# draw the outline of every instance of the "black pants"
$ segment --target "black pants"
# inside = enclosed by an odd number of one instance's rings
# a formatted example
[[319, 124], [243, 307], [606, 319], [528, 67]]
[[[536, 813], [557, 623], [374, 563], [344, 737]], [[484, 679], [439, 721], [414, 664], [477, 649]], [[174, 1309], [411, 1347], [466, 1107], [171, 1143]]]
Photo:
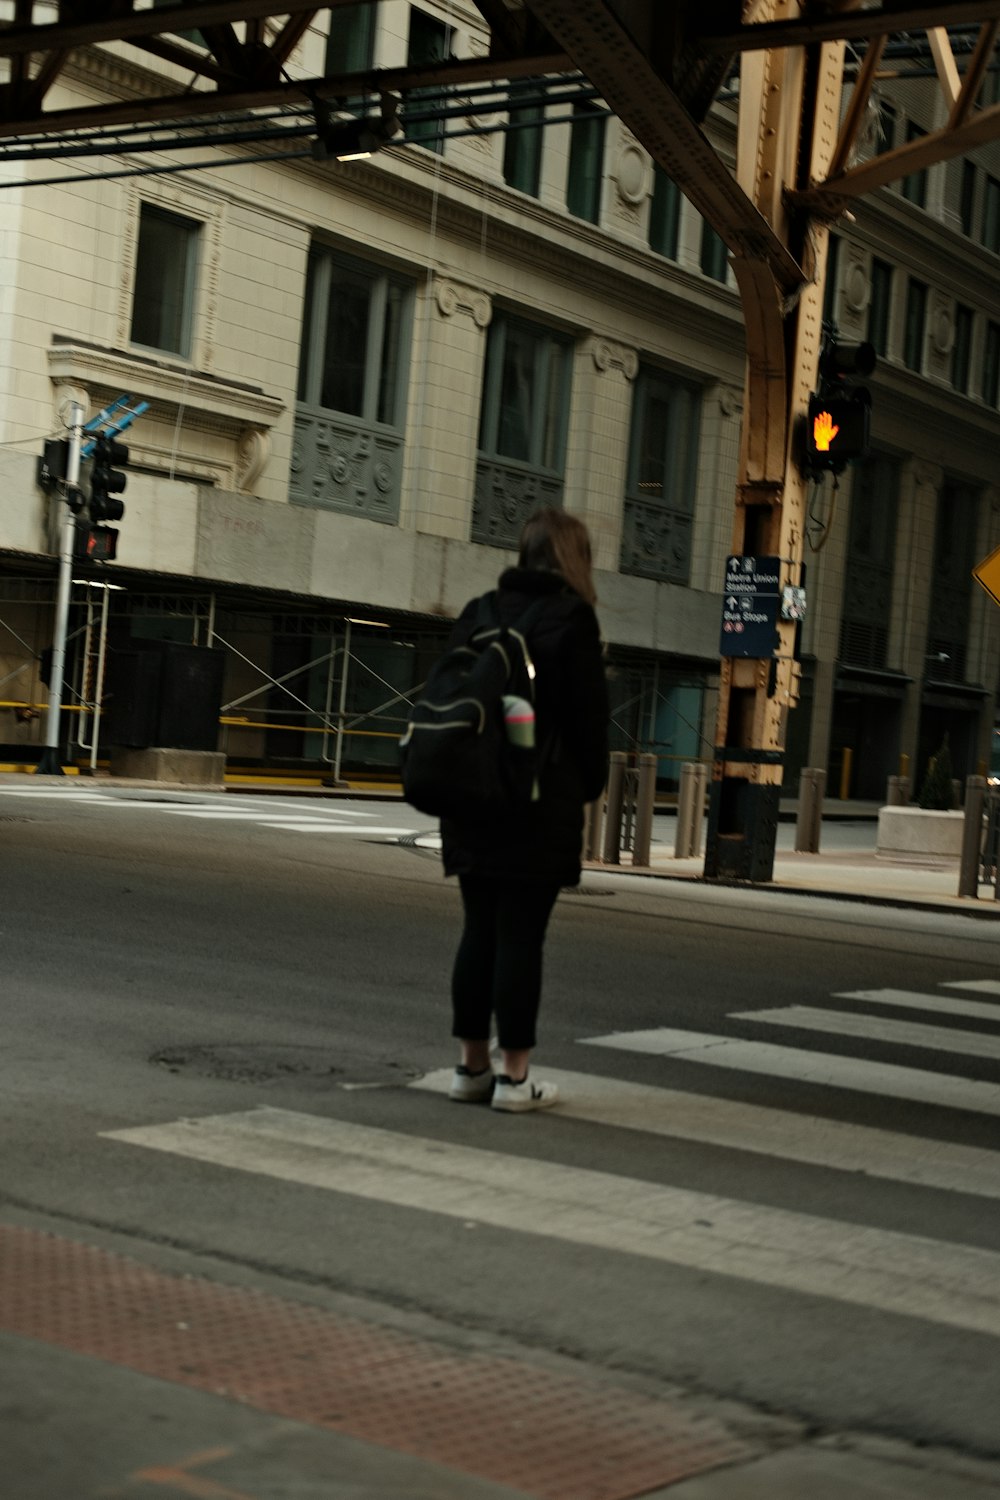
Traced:
[[560, 888], [556, 883], [460, 876], [464, 913], [464, 928], [455, 961], [452, 980], [453, 1036], [468, 1041], [489, 1040], [491, 1016], [496, 1015], [499, 1045], [508, 1051], [535, 1047], [536, 1024], [541, 992], [543, 944], [548, 921]]

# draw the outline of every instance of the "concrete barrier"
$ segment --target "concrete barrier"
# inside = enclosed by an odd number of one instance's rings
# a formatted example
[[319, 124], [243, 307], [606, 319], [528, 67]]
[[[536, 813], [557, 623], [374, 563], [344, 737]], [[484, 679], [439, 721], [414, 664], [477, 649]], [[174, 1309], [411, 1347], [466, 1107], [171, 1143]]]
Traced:
[[906, 805], [882, 807], [879, 811], [875, 856], [917, 862], [924, 860], [953, 860], [957, 864], [961, 857], [964, 822], [964, 812], [930, 810]]

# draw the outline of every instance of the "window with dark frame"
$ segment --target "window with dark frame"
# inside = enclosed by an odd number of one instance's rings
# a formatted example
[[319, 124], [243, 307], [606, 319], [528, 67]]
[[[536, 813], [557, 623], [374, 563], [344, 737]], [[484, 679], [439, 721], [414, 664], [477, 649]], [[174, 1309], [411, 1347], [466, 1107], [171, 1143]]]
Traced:
[[697, 384], [652, 366], [642, 366], [635, 382], [624, 505], [621, 568], [622, 572], [685, 584], [689, 582], [692, 524], [695, 502], [700, 441], [702, 390]]
[[963, 234], [970, 238], [973, 234], [978, 172], [976, 165], [968, 159], [963, 159], [961, 165], [960, 210], [960, 221]]
[[501, 311], [491, 321], [487, 343], [479, 439], [479, 453], [488, 459], [510, 460], [559, 475], [563, 474], [569, 395], [571, 342], [567, 337]]
[[831, 234], [828, 240], [828, 245], [824, 288], [823, 321], [829, 323], [836, 323], [839, 268], [841, 242], [839, 237]]
[[299, 403], [399, 429], [403, 426], [403, 370], [411, 286], [401, 278], [341, 256], [326, 247], [314, 246], [309, 256], [304, 323], [297, 394]]
[[678, 254], [681, 200], [682, 196], [677, 185], [658, 163], [653, 163], [653, 190], [650, 207], [649, 228], [649, 245], [653, 251], [669, 259], [676, 261]]
[[987, 405], [996, 408], [1000, 399], [1000, 323], [991, 320], [986, 323], [981, 388], [982, 399]]
[[[540, 189], [542, 154], [544, 135], [544, 105], [537, 96], [544, 85], [538, 80], [514, 81], [510, 86], [508, 120], [509, 128], [504, 137], [503, 175], [507, 185], [532, 197], [537, 197]], [[519, 97], [525, 102], [517, 104]]]
[[871, 264], [870, 283], [870, 293], [867, 322], [867, 339], [874, 347], [877, 355], [884, 357], [888, 352], [888, 348], [893, 278], [893, 266], [880, 259], [874, 257]]
[[702, 225], [700, 256], [700, 265], [704, 274], [723, 283], [727, 280], [728, 262], [728, 248], [717, 232], [706, 220]]
[[605, 142], [606, 114], [595, 114], [595, 104], [590, 101], [574, 101], [571, 127], [566, 199], [567, 210], [574, 216], [595, 224], [599, 222], [600, 214]]
[[908, 282], [905, 315], [903, 354], [903, 362], [909, 369], [918, 373], [922, 371], [926, 322], [926, 313], [928, 289], [925, 283], [911, 277]]
[[[420, 68], [446, 60], [450, 53], [452, 30], [447, 24], [411, 5], [409, 15], [409, 29], [407, 59], [407, 68]], [[436, 88], [414, 88], [408, 90], [403, 119], [407, 141], [440, 154], [444, 152], [444, 121], [439, 119], [415, 120], [411, 117], [428, 111], [441, 102], [441, 90]]]
[[198, 248], [202, 224], [146, 201], [140, 207], [130, 334], [130, 341], [135, 344], [187, 358], [191, 355], [194, 305], [196, 288]]
[[986, 249], [995, 252], [1000, 252], [1000, 181], [987, 174], [984, 185], [981, 241]]
[[961, 304], [956, 304], [954, 314], [954, 327], [951, 357], [951, 383], [956, 390], [967, 395], [969, 388], [970, 366], [974, 317], [972, 309]]
[[838, 657], [846, 665], [882, 671], [888, 667], [888, 647], [899, 502], [900, 468], [898, 461], [888, 455], [872, 452], [856, 466], [853, 473]]
[[330, 11], [330, 30], [328, 35], [325, 62], [325, 75], [332, 76], [370, 71], [374, 60], [374, 47], [378, 7], [377, 3], [359, 3], [352, 5], [332, 7]]
[[[905, 199], [921, 208], [926, 208], [928, 180], [928, 168], [922, 168], [905, 176], [900, 185], [900, 192]], [[911, 143], [925, 136], [927, 132], [910, 120], [907, 124], [906, 139], [907, 143]]]

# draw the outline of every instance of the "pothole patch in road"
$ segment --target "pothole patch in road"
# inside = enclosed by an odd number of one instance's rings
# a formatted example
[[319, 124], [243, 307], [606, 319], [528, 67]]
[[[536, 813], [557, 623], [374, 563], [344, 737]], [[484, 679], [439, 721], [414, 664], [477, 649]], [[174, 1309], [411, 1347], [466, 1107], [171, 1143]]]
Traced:
[[258, 1086], [293, 1080], [299, 1083], [351, 1088], [403, 1085], [420, 1075], [418, 1069], [391, 1059], [361, 1055], [327, 1047], [296, 1045], [236, 1043], [177, 1045], [160, 1049], [151, 1056], [150, 1063], [174, 1073]]

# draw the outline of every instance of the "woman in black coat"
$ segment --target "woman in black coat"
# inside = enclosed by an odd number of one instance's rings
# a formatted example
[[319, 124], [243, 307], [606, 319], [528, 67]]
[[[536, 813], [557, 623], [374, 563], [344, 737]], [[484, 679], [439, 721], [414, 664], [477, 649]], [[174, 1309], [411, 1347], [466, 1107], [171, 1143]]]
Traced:
[[[608, 755], [608, 701], [602, 652], [596, 615], [589, 536], [582, 521], [552, 507], [532, 515], [522, 532], [518, 565], [503, 572], [496, 595], [501, 624], [513, 625], [537, 600], [545, 601], [529, 630], [528, 647], [535, 670], [536, 741], [539, 764], [539, 799], [503, 816], [441, 820], [445, 873], [460, 878], [465, 923], [452, 974], [453, 1034], [460, 1041], [462, 1057], [452, 1082], [451, 1098], [465, 1102], [492, 1101], [493, 1108], [514, 1113], [546, 1107], [556, 1101], [556, 1086], [528, 1079], [529, 1055], [535, 1044], [542, 971], [542, 949], [548, 921], [560, 888], [580, 883], [584, 805], [603, 793]], [[450, 644], [461, 644], [476, 628], [479, 600], [472, 600], [456, 623]], [[494, 1076], [489, 1053], [490, 1024], [496, 1016], [502, 1070]]]

